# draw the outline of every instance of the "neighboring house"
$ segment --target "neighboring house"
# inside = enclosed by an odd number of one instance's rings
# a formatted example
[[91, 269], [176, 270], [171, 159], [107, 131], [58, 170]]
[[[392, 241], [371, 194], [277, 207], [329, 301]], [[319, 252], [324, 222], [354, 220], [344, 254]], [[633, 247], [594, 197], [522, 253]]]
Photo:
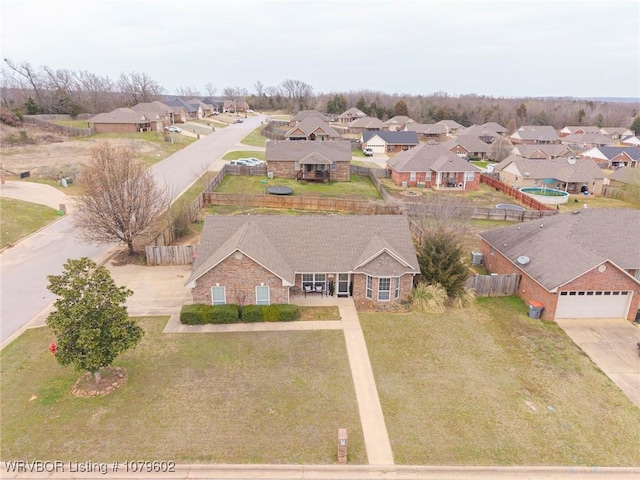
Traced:
[[198, 104], [192, 104], [188, 102], [178, 98], [164, 101], [165, 104], [171, 107], [182, 108], [186, 113], [187, 119], [199, 119], [203, 118], [203, 112], [202, 107]]
[[606, 146], [604, 147], [596, 147], [583, 152], [580, 156], [582, 158], [595, 160], [598, 165], [602, 168], [615, 169], [624, 166], [637, 166], [640, 161], [640, 148], [636, 147], [628, 147]]
[[143, 114], [129, 108], [119, 108], [109, 112], [96, 115], [88, 119], [88, 123], [92, 124], [96, 133], [137, 133], [149, 131], [153, 131], [153, 126], [156, 122], [154, 119], [153, 121]]
[[169, 112], [170, 122], [168, 122], [172, 124], [177, 123], [186, 123], [188, 117], [188, 113], [184, 106], [180, 104], [173, 106], [166, 103], [158, 101], [151, 102], [159, 107], [165, 109]]
[[604, 176], [602, 171], [594, 161], [589, 159], [580, 160], [573, 157], [559, 157], [552, 159], [528, 159], [512, 155], [495, 165], [494, 171], [498, 173], [500, 181], [516, 188], [539, 186], [543, 186], [560, 189], [572, 194], [583, 193], [584, 189], [595, 195], [601, 195]]
[[347, 110], [341, 114], [337, 118], [337, 122], [347, 124], [357, 119], [366, 117], [367, 115], [356, 107], [352, 107]]
[[416, 122], [412, 119], [410, 117], [397, 115], [391, 118], [384, 122], [387, 127], [388, 131], [401, 131], [406, 129], [404, 128], [408, 125]]
[[444, 142], [442, 145], [460, 157], [468, 160], [472, 158], [486, 159], [491, 149], [491, 146], [475, 136], [465, 135], [460, 135], [455, 138]]
[[628, 166], [617, 169], [605, 180], [608, 180], [607, 184], [613, 187], [633, 187], [636, 191], [640, 193], [640, 168], [635, 168]]
[[609, 137], [599, 133], [570, 134], [561, 139], [561, 143], [572, 149], [581, 151], [599, 146], [607, 146], [612, 145], [616, 142]]
[[221, 112], [223, 108], [223, 103], [219, 100], [215, 98], [211, 97], [207, 97], [203, 99], [202, 98], [202, 102], [207, 105], [208, 105], [209, 110], [211, 110], [213, 116], [214, 115]]
[[331, 294], [343, 297], [352, 296], [359, 305], [383, 307], [406, 301], [412, 289], [414, 276], [420, 273], [407, 217], [400, 215], [307, 215], [293, 216], [271, 215], [241, 215], [227, 216], [206, 216], [191, 275], [186, 284], [191, 287], [194, 303], [217, 304], [288, 304], [294, 294], [303, 295], [306, 289], [324, 295]]
[[552, 126], [522, 126], [509, 137], [514, 145], [521, 144], [560, 144], [560, 138]]
[[214, 111], [213, 106], [200, 100], [196, 98], [191, 98], [186, 102], [192, 105], [197, 105], [201, 107], [203, 117], [207, 117], [212, 116]]
[[131, 107], [131, 109], [144, 115], [152, 121], [151, 126], [154, 131], [162, 131], [164, 126], [170, 125], [172, 117], [167, 107], [158, 102], [149, 102], [145, 103], [139, 103]]
[[411, 123], [406, 125], [406, 131], [414, 131], [421, 138], [429, 140], [441, 141], [446, 138], [447, 132], [447, 128], [442, 124], [427, 124]]
[[299, 122], [285, 134], [285, 138], [289, 140], [331, 140], [340, 139], [341, 135], [332, 127], [327, 123], [323, 121], [317, 116], [310, 116]]
[[470, 137], [474, 137], [479, 138], [483, 142], [487, 144], [491, 144], [497, 139], [503, 136], [502, 134], [494, 130], [483, 125], [473, 125], [465, 129], [460, 129], [457, 137], [465, 136]]
[[566, 126], [559, 131], [560, 137], [565, 137], [569, 135], [592, 134], [601, 133], [600, 128], [596, 126]]
[[407, 150], [418, 145], [419, 141], [416, 132], [408, 131], [366, 131], [361, 134], [361, 140], [362, 148], [371, 148], [374, 153], [394, 153]]
[[640, 248], [637, 248], [640, 235], [640, 210], [628, 209], [604, 209], [586, 208], [526, 222], [481, 233], [483, 260], [488, 272], [500, 274], [521, 274], [518, 295], [526, 302], [536, 301], [543, 303], [542, 319], [551, 320], [562, 318], [625, 318], [633, 321], [640, 305]]
[[244, 112], [250, 108], [247, 102], [243, 100], [223, 100], [223, 112], [227, 113], [231, 113]]
[[633, 136], [634, 132], [628, 128], [622, 127], [604, 127], [600, 129], [600, 133], [604, 135], [608, 136], [614, 140], [618, 140], [623, 138], [627, 136]]
[[562, 156], [573, 156], [574, 152], [565, 145], [560, 144], [542, 145], [529, 145], [522, 144], [514, 146], [514, 147], [511, 153], [525, 158], [536, 159], [545, 159], [556, 158]]
[[508, 135], [508, 130], [504, 127], [496, 122], [487, 122], [481, 125], [481, 127], [485, 129], [493, 131], [504, 137]]
[[268, 175], [275, 177], [314, 181], [350, 181], [350, 163], [352, 156], [350, 141], [333, 141], [316, 142], [308, 141], [272, 141], [267, 144], [265, 155]]
[[387, 126], [379, 119], [375, 117], [364, 117], [352, 121], [349, 125], [349, 133], [362, 133], [366, 131], [378, 131], [387, 130]]
[[620, 139], [620, 145], [625, 146], [631, 146], [640, 147], [640, 137], [636, 135], [630, 135], [632, 136], [627, 136]]
[[438, 189], [448, 189], [473, 190], [477, 189], [480, 182], [480, 170], [476, 167], [441, 145], [434, 143], [426, 143], [395, 155], [392, 159], [388, 160], [387, 164], [391, 171], [391, 177], [394, 183], [400, 186], [407, 187], [417, 186]]
[[435, 123], [439, 124], [444, 125], [447, 130], [447, 136], [451, 137], [455, 137], [459, 132], [460, 130], [464, 128], [463, 125], [460, 124], [453, 120], [442, 120]]
[[325, 123], [329, 123], [330, 119], [323, 114], [315, 110], [302, 110], [292, 117], [290, 121], [290, 126], [292, 127], [305, 120], [311, 117], [317, 118], [321, 121]]

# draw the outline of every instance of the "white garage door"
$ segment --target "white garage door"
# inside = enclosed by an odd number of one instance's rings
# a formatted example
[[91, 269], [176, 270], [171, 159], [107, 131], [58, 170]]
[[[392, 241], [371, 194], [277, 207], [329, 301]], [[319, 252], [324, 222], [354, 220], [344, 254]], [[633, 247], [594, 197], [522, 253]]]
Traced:
[[632, 292], [626, 291], [571, 291], [569, 292], [560, 292], [556, 310], [555, 318], [623, 318], [627, 316], [628, 307]]
[[367, 147], [371, 148], [374, 153], [385, 153], [386, 151], [385, 146], [383, 143], [382, 145], [378, 144], [373, 144], [369, 143], [368, 142]]

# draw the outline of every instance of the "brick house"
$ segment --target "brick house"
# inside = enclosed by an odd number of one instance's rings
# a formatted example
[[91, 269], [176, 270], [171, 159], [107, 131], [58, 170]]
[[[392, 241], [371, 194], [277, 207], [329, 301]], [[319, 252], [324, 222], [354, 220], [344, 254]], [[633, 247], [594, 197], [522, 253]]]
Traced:
[[355, 107], [352, 107], [347, 110], [341, 114], [337, 117], [337, 122], [347, 124], [359, 118], [367, 117], [367, 115], [359, 109]]
[[292, 295], [304, 295], [314, 293], [322, 295], [352, 296], [357, 303], [364, 306], [386, 306], [407, 300], [413, 286], [413, 278], [420, 272], [407, 217], [399, 215], [359, 215], [351, 216], [308, 215], [300, 216], [261, 215], [243, 215], [225, 216], [215, 215], [206, 218], [191, 276], [186, 283], [192, 290], [194, 303], [219, 304], [227, 303], [248, 304], [290, 303]]
[[514, 145], [523, 144], [557, 144], [561, 143], [561, 140], [554, 128], [551, 126], [522, 126], [509, 137]]
[[543, 145], [531, 145], [522, 144], [514, 146], [511, 152], [514, 155], [532, 159], [549, 159], [564, 156], [573, 156], [574, 152], [566, 146], [561, 144]]
[[481, 170], [441, 145], [434, 143], [427, 143], [397, 154], [386, 163], [391, 170], [391, 178], [395, 184], [406, 187], [417, 186], [437, 189], [464, 190], [474, 190], [479, 187]]
[[[486, 159], [492, 146], [479, 138], [479, 137], [471, 135], [460, 135], [454, 139], [449, 140], [443, 143], [442, 145], [460, 157], [467, 160], [474, 157], [481, 159]], [[497, 133], [496, 137], [500, 137]]]
[[631, 146], [624, 147], [616, 146], [604, 146], [597, 147], [587, 150], [580, 154], [580, 158], [589, 159], [593, 159], [601, 168], [614, 169], [626, 166], [636, 167], [640, 162], [640, 148]]
[[426, 140], [440, 141], [446, 139], [447, 130], [445, 126], [441, 124], [427, 124], [411, 123], [405, 127], [407, 131], [415, 131], [419, 138]]
[[512, 155], [494, 166], [494, 171], [498, 173], [500, 181], [515, 188], [542, 186], [559, 189], [572, 194], [583, 193], [584, 190], [595, 195], [602, 195], [604, 174], [593, 159], [577, 159], [573, 157], [559, 157], [551, 159], [530, 159]]
[[637, 243], [640, 236], [640, 211], [631, 209], [583, 209], [530, 221], [481, 233], [481, 250], [486, 268], [493, 273], [522, 275], [518, 294], [525, 302], [540, 301], [544, 306], [541, 318], [551, 320], [558, 318], [625, 318], [633, 321], [640, 306], [640, 250]]
[[285, 137], [288, 140], [308, 140], [312, 141], [319, 140], [334, 140], [341, 139], [341, 135], [331, 126], [316, 116], [309, 116], [298, 123], [288, 131], [286, 132]]
[[155, 118], [153, 121], [144, 114], [129, 108], [119, 108], [109, 112], [96, 115], [88, 119], [88, 123], [93, 125], [96, 133], [136, 133], [148, 131], [152, 131], [156, 123]]
[[356, 134], [360, 134], [366, 131], [377, 131], [388, 130], [388, 128], [383, 121], [375, 117], [361, 117], [349, 123], [348, 133]]
[[267, 165], [267, 172], [274, 177], [314, 181], [339, 181], [346, 182], [350, 181], [350, 164], [352, 156], [350, 142], [338, 140], [336, 141], [272, 141], [268, 143], [265, 152], [265, 158]]
[[366, 131], [361, 134], [361, 142], [362, 148], [371, 148], [374, 153], [394, 153], [407, 150], [418, 145], [419, 143], [416, 131]]

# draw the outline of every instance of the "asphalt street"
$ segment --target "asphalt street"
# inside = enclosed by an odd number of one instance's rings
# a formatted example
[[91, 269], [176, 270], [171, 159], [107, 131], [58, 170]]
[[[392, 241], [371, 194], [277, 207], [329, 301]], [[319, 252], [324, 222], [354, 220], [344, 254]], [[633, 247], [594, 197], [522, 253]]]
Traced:
[[[47, 290], [47, 275], [61, 274], [64, 263], [70, 258], [89, 257], [99, 262], [113, 245], [95, 245], [84, 242], [78, 235], [78, 230], [73, 224], [72, 213], [4, 251], [0, 255], [0, 342], [3, 346], [34, 318], [45, 312], [54, 300], [54, 296]], [[246, 119], [244, 123], [231, 125], [223, 129], [219, 129], [162, 161], [152, 167], [157, 183], [162, 187], [166, 187], [173, 198], [178, 196], [197, 180], [198, 176], [228, 151], [243, 148], [237, 143], [260, 124], [264, 117], [256, 116]]]

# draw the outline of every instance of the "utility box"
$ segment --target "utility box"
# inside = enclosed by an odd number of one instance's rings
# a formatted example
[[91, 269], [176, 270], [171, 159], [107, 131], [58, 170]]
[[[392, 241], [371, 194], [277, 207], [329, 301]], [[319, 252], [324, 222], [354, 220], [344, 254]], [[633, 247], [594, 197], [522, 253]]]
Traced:
[[533, 301], [530, 301], [528, 314], [529, 318], [540, 319], [544, 306], [542, 303], [535, 301], [531, 300]]
[[481, 252], [473, 251], [475, 252], [471, 252], [471, 261], [472, 265], [482, 265], [483, 263], [483, 255]]
[[268, 172], [267, 175], [268, 179], [273, 179], [274, 177], [274, 173], [272, 172]]

